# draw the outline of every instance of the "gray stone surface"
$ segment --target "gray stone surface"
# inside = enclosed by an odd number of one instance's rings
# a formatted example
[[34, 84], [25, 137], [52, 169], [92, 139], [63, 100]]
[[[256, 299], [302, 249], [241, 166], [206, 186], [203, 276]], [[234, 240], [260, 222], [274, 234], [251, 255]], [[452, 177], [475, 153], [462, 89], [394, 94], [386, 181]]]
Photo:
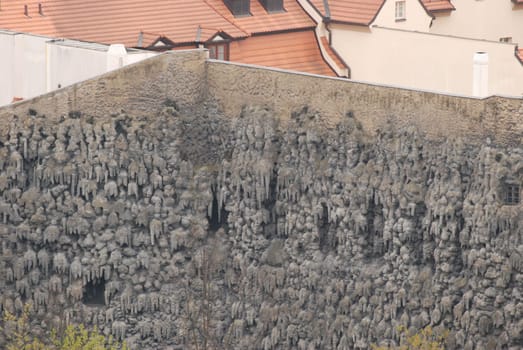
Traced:
[[[18, 312], [26, 302], [33, 304], [35, 323], [47, 329], [64, 321], [96, 325], [105, 333], [127, 341], [136, 349], [185, 348], [206, 342], [211, 348], [245, 349], [365, 349], [373, 342], [401, 343], [400, 325], [415, 329], [430, 325], [437, 331], [449, 328], [448, 349], [520, 349], [523, 342], [523, 254], [521, 205], [503, 205], [506, 184], [523, 182], [523, 149], [520, 143], [502, 147], [487, 142], [470, 144], [467, 139], [429, 140], [421, 130], [392, 123], [374, 134], [364, 130], [358, 116], [349, 113], [334, 123], [305, 108], [286, 117], [285, 123], [269, 109], [245, 107], [239, 116], [224, 115], [209, 103], [180, 109], [156, 102], [159, 111], [132, 116], [122, 113], [108, 115], [72, 114], [61, 117], [39, 115], [13, 117], [0, 138], [0, 163], [1, 309]], [[104, 287], [102, 298], [89, 299], [96, 285]]]

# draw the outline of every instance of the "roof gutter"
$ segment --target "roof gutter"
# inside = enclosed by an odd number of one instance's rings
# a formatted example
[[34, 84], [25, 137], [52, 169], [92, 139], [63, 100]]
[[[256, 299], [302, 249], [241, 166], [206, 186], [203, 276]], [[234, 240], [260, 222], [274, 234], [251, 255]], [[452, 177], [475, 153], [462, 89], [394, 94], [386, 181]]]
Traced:
[[315, 29], [315, 26], [306, 26], [308, 27], [294, 28], [277, 30], [273, 31], [259, 32], [255, 32], [251, 33], [251, 37], [259, 36], [275, 34], [280, 34], [296, 32], [300, 32], [304, 31], [313, 30]]
[[365, 27], [369, 27], [369, 23], [355, 22], [346, 21], [329, 19], [328, 20], [324, 22], [327, 24], [339, 24], [352, 25]]

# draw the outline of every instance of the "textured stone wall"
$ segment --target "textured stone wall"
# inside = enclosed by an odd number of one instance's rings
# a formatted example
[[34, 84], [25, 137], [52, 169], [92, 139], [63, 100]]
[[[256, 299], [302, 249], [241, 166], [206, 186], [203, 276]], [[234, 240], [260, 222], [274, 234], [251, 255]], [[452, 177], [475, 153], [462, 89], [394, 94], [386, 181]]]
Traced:
[[83, 111], [89, 111], [89, 115], [104, 116], [123, 110], [129, 115], [142, 115], [161, 111], [161, 103], [166, 99], [176, 100], [180, 106], [189, 106], [200, 103], [206, 98], [207, 92], [205, 81], [205, 62], [206, 52], [202, 50], [189, 50], [172, 53], [166, 53], [119, 69], [89, 80], [48, 93], [38, 97], [0, 108], [0, 133], [6, 133], [2, 125], [9, 124], [14, 115], [26, 115], [29, 109], [38, 110], [39, 114], [44, 115], [49, 119], [59, 119], [72, 112]]
[[342, 79], [327, 79], [323, 77], [300, 74], [291, 74], [277, 70], [271, 70], [247, 66], [240, 66], [226, 62], [213, 61], [208, 63], [207, 76], [209, 95], [217, 101], [221, 109], [232, 115], [237, 115], [245, 103], [262, 105], [272, 109], [282, 119], [286, 119], [292, 111], [306, 104], [315, 109], [327, 120], [335, 122], [349, 110], [354, 111], [360, 118], [363, 127], [370, 132], [386, 128], [388, 122], [392, 119], [396, 125], [407, 126], [413, 125], [424, 131], [427, 137], [435, 139], [466, 137], [468, 142], [482, 142], [489, 137], [492, 142], [508, 145], [521, 142], [523, 138], [523, 99], [517, 98], [492, 97], [481, 99], [463, 97], [352, 82]]
[[[3, 310], [20, 311], [25, 303], [32, 303], [35, 333], [69, 322], [97, 325], [103, 332], [128, 341], [134, 349], [209, 347], [231, 349], [367, 349], [371, 342], [397, 344], [403, 340], [398, 325], [416, 330], [430, 324], [437, 332], [449, 329], [448, 349], [520, 349], [523, 342], [523, 278], [522, 205], [504, 205], [507, 186], [523, 184], [523, 156], [518, 109], [521, 101], [496, 98], [484, 101], [389, 89], [319, 78], [239, 67], [189, 58], [199, 51], [178, 56], [168, 55], [0, 111], [4, 119], [0, 129], [0, 305]], [[318, 97], [312, 92], [323, 86]], [[451, 137], [443, 138], [445, 128]]]
[[290, 115], [284, 125], [270, 110], [246, 107], [238, 118], [231, 118], [210, 107], [177, 110], [166, 106], [160, 113], [139, 117], [120, 113], [102, 117], [72, 114], [55, 123], [40, 115], [20, 117], [8, 125], [8, 136], [0, 138], [0, 163], [1, 307], [12, 312], [20, 311], [24, 303], [33, 303], [36, 330], [59, 325], [62, 320], [96, 325], [104, 332], [126, 340], [136, 349], [185, 348], [205, 340], [211, 348], [304, 349], [366, 349], [371, 342], [401, 342], [398, 325], [418, 329], [430, 324], [437, 330], [450, 329], [448, 349], [519, 349], [523, 340], [523, 258], [521, 205], [505, 206], [502, 200], [504, 182], [521, 182], [523, 174], [523, 150], [520, 145], [506, 149], [486, 144], [472, 147], [461, 140], [429, 141], [418, 130], [391, 125], [374, 137], [363, 131], [358, 116], [350, 113], [331, 126], [317, 112], [304, 109]]

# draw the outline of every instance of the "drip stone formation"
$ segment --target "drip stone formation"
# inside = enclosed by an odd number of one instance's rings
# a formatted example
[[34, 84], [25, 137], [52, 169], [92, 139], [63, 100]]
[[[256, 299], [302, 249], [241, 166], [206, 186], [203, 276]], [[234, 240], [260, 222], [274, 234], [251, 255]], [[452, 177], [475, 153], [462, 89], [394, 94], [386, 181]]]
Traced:
[[87, 110], [55, 120], [33, 113], [15, 118], [0, 132], [1, 309], [19, 313], [27, 302], [32, 305], [34, 331], [46, 331], [70, 321], [98, 327], [103, 333], [128, 342], [132, 349], [182, 349], [204, 344], [209, 348], [242, 349], [368, 349], [370, 344], [397, 345], [406, 339], [397, 327], [417, 330], [429, 325], [437, 332], [448, 330], [447, 349], [521, 349], [523, 342], [523, 218], [520, 201], [523, 172], [523, 149], [520, 144], [509, 147], [467, 143], [467, 139], [429, 140], [417, 129], [391, 127], [371, 134], [364, 130], [351, 112], [333, 126], [305, 107], [282, 121], [264, 107], [245, 107], [240, 116], [226, 116], [210, 105], [180, 110], [168, 105], [157, 115], [132, 117], [122, 112], [102, 118], [90, 117]]

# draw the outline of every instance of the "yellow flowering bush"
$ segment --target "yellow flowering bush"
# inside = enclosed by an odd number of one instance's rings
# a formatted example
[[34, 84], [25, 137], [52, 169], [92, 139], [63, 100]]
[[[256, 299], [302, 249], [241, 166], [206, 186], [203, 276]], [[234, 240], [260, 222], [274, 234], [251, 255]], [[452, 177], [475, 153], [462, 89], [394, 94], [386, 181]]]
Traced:
[[7, 343], [6, 342], [5, 349], [10, 350], [128, 350], [127, 344], [113, 341], [112, 337], [107, 338], [95, 328], [90, 332], [82, 325], [70, 325], [60, 334], [54, 329], [47, 339], [42, 339], [33, 336], [30, 327], [30, 315], [31, 305], [25, 305], [22, 313], [19, 317], [6, 311], [3, 320], [3, 329]]
[[443, 334], [436, 334], [430, 326], [428, 326], [421, 330], [413, 334], [409, 334], [408, 330], [403, 326], [398, 327], [398, 332], [406, 334], [406, 344], [399, 346], [395, 347], [379, 346], [373, 344], [371, 347], [374, 350], [445, 350], [444, 345], [446, 339], [448, 335], [448, 331], [443, 332]]

